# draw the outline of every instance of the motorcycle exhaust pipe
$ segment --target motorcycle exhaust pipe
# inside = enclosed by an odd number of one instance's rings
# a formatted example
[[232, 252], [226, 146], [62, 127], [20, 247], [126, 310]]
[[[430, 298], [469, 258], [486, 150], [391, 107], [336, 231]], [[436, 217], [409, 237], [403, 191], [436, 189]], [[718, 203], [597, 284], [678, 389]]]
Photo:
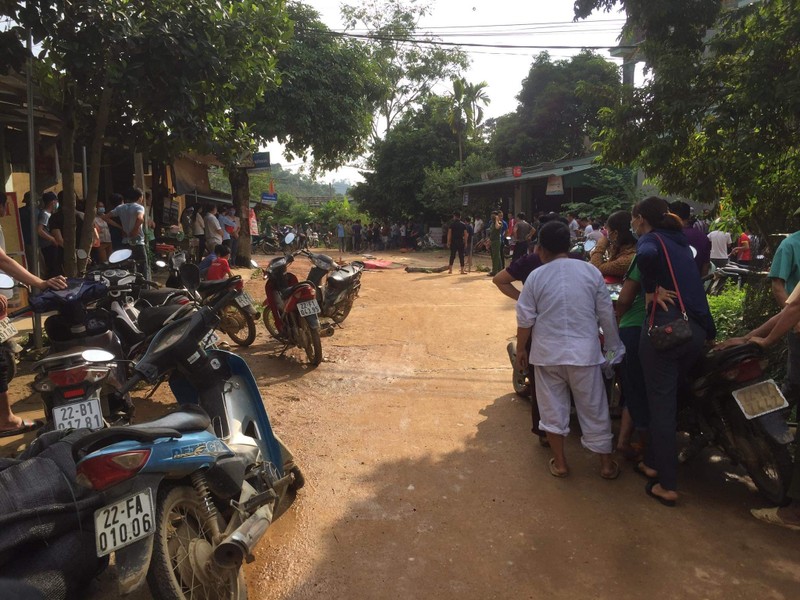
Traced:
[[251, 516], [237, 529], [214, 549], [213, 554], [214, 560], [221, 568], [236, 568], [241, 565], [243, 561], [252, 562], [254, 559], [252, 551], [264, 535], [271, 524], [273, 516], [271, 506], [264, 506]]

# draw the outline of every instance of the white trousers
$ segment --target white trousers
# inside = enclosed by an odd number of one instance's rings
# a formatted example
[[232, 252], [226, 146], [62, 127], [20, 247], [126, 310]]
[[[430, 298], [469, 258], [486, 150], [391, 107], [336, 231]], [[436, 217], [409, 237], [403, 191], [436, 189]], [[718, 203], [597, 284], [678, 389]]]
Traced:
[[571, 365], [541, 366], [535, 365], [535, 376], [536, 396], [540, 413], [539, 427], [544, 431], [565, 436], [569, 434], [570, 403], [570, 391], [574, 400], [582, 433], [581, 443], [587, 449], [595, 453], [608, 454], [612, 452], [612, 434], [606, 393], [600, 366], [575, 366]]

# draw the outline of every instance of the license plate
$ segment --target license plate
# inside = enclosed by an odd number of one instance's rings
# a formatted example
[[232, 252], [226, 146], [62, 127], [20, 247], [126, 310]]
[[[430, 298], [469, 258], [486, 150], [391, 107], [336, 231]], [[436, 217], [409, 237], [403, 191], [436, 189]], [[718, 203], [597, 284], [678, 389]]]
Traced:
[[146, 537], [154, 533], [154, 514], [151, 490], [149, 488], [128, 497], [99, 509], [94, 513], [97, 557], [101, 557]]
[[56, 429], [84, 428], [95, 429], [102, 428], [104, 424], [100, 400], [96, 398], [89, 398], [89, 399], [53, 407], [53, 420]]
[[201, 344], [202, 346], [207, 348], [216, 346], [220, 339], [213, 330], [204, 338]]
[[5, 319], [0, 320], [0, 343], [4, 342], [9, 339], [18, 334], [18, 332], [8, 318], [3, 318]]
[[246, 292], [242, 292], [242, 293], [234, 298], [238, 306], [243, 308], [252, 305], [252, 300], [250, 296]]
[[734, 397], [747, 419], [752, 419], [777, 410], [787, 407], [788, 403], [778, 387], [773, 380], [768, 380], [733, 391], [733, 397]]
[[316, 300], [310, 300], [296, 304], [300, 315], [304, 317], [322, 312]]

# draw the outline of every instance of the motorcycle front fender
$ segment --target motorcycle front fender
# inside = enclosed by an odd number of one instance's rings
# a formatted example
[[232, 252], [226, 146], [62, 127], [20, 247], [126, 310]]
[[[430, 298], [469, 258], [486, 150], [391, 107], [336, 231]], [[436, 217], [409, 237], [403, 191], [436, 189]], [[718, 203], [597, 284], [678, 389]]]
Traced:
[[307, 322], [311, 329], [320, 329], [320, 322], [317, 314], [313, 314], [302, 318], [304, 318]]
[[753, 419], [754, 423], [768, 436], [779, 444], [784, 445], [790, 444], [795, 440], [788, 423], [785, 410], [778, 410]]

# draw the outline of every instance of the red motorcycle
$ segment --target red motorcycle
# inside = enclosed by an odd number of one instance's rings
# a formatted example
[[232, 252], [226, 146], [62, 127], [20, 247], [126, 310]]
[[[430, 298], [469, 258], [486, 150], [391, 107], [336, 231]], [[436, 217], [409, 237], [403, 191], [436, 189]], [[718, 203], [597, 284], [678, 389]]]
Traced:
[[[295, 258], [290, 254], [272, 259], [265, 270], [265, 309], [263, 313], [264, 323], [272, 336], [285, 345], [283, 352], [290, 347], [298, 347], [304, 350], [311, 365], [316, 366], [322, 362], [322, 353], [319, 314], [321, 310], [316, 297], [316, 286], [308, 281], [300, 282], [296, 276], [288, 271], [288, 267]], [[286, 236], [285, 245], [289, 246], [295, 237], [291, 234]]]

